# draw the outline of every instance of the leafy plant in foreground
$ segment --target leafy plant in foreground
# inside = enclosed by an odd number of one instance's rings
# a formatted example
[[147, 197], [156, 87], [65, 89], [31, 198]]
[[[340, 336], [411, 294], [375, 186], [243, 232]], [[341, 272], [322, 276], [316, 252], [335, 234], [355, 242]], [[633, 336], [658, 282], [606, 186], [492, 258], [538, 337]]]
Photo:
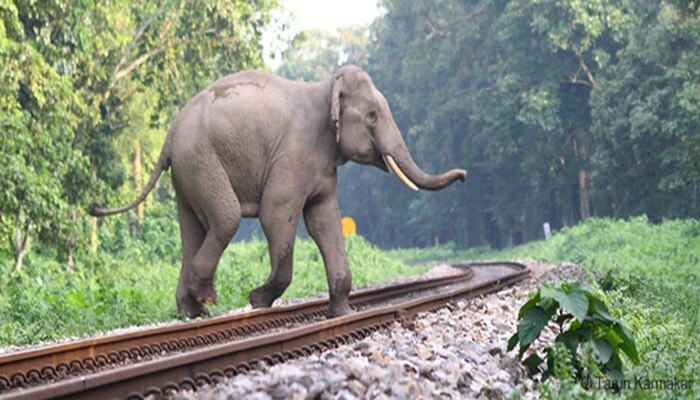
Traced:
[[541, 372], [543, 381], [552, 376], [558, 377], [557, 358], [556, 346], [563, 347], [568, 351], [571, 365], [574, 370], [573, 379], [579, 382], [593, 378], [579, 354], [579, 347], [582, 352], [592, 348], [595, 354], [594, 365], [599, 371], [606, 374], [615, 381], [623, 380], [623, 365], [619, 354], [624, 353], [635, 365], [640, 363], [633, 335], [629, 331], [620, 321], [612, 317], [606, 305], [591, 289], [576, 283], [563, 283], [558, 286], [544, 285], [520, 308], [518, 317], [519, 321], [517, 330], [508, 343], [508, 351], [512, 350], [519, 343], [519, 351], [521, 358], [549, 323], [553, 323], [558, 334], [553, 345], [545, 348], [545, 360], [534, 352], [524, 359], [523, 363], [532, 375]]

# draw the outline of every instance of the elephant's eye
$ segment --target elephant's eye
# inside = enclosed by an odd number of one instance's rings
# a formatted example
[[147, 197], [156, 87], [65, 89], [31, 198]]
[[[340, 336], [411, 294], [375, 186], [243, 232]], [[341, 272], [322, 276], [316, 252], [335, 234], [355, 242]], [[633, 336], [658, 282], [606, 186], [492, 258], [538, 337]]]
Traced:
[[368, 113], [369, 120], [371, 124], [375, 124], [377, 121], [378, 117], [376, 111], [370, 111], [369, 115]]

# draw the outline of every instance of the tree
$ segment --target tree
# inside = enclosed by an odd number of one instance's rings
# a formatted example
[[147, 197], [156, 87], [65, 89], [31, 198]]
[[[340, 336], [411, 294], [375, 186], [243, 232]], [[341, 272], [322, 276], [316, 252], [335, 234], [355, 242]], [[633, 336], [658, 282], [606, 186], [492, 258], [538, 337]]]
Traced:
[[644, 213], [657, 222], [665, 217], [698, 217], [700, 213], [700, 114], [700, 74], [696, 67], [700, 61], [700, 38], [697, 34], [700, 30], [700, 17], [697, 12], [688, 14], [669, 3], [645, 3], [637, 4], [635, 25], [617, 56], [618, 61], [599, 78], [600, 84], [604, 89], [592, 96], [595, 138], [598, 144], [594, 159], [598, 202], [605, 205], [604, 212], [615, 217], [625, 217]]
[[363, 66], [367, 57], [368, 27], [361, 25], [344, 28], [339, 28], [335, 33], [322, 30], [316, 30], [302, 31], [296, 36], [282, 55], [284, 61], [277, 69], [277, 73], [290, 79], [308, 81], [320, 81], [329, 79], [331, 75], [341, 64], [348, 63]]
[[48, 250], [55, 251], [71, 266], [75, 249], [81, 244], [80, 230], [86, 217], [83, 212], [91, 200], [107, 201], [132, 195], [139, 183], [122, 188], [126, 175], [140, 175], [141, 163], [153, 163], [172, 116], [195, 93], [214, 79], [237, 70], [262, 65], [260, 37], [264, 28], [272, 19], [271, 12], [277, 5], [276, 0], [238, 1], [209, 0], [195, 5], [183, 0], [166, 0], [155, 3], [118, 0], [96, 2], [91, 0], [39, 2], [20, 0], [0, 3], [0, 55], [2, 63], [0, 121], [3, 127], [2, 159], [8, 167], [1, 172], [7, 183], [0, 198], [0, 207], [3, 211], [0, 232], [10, 239], [6, 248], [14, 254], [16, 265], [20, 265], [32, 235]]
[[32, 236], [36, 236], [42, 244], [55, 247], [72, 248], [76, 243], [70, 243], [75, 228], [69, 210], [85, 198], [79, 194], [90, 181], [87, 159], [72, 147], [73, 133], [77, 120], [69, 81], [58, 75], [26, 39], [16, 7], [7, 3], [2, 9], [0, 24], [0, 62], [3, 66], [0, 76], [0, 164], [4, 165], [0, 172], [3, 188], [0, 194], [0, 209], [2, 213], [0, 229], [13, 254], [14, 267], [20, 270]]
[[277, 73], [289, 79], [307, 81], [319, 81], [328, 79], [332, 73], [337, 67], [339, 62], [341, 49], [339, 39], [336, 35], [324, 30], [312, 30], [299, 32], [290, 45], [282, 54], [282, 63], [277, 69]]
[[[413, 243], [427, 244], [455, 240], [463, 246], [485, 244], [501, 246], [541, 237], [541, 223], [547, 221], [556, 229], [596, 214], [624, 216], [646, 212], [653, 216], [694, 216], [697, 211], [696, 151], [697, 77], [689, 68], [696, 61], [697, 39], [689, 33], [697, 30], [697, 10], [686, 2], [631, 2], [624, 0], [568, 1], [564, 0], [520, 1], [440, 2], [389, 0], [382, 2], [387, 13], [373, 25], [369, 67], [378, 87], [387, 95], [397, 121], [419, 161], [432, 170], [465, 163], [471, 174], [467, 184], [429, 199], [384, 188], [375, 196], [387, 196], [395, 207], [408, 212]], [[372, 220], [382, 222], [381, 230], [398, 230], [403, 226], [393, 210], [384, 210]], [[362, 185], [370, 187], [379, 183], [369, 180]]]

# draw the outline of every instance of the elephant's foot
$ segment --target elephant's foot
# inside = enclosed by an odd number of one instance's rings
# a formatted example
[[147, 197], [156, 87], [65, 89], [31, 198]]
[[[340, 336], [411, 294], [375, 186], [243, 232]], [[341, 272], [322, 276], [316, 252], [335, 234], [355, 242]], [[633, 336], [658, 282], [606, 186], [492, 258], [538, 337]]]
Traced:
[[178, 310], [180, 314], [190, 318], [202, 317], [206, 317], [210, 316], [210, 312], [207, 309], [202, 303], [197, 301], [188, 294], [184, 294], [183, 296], [177, 296], [177, 304]]
[[189, 295], [192, 298], [197, 302], [203, 304], [211, 305], [212, 304], [217, 304], [218, 298], [213, 283], [213, 279], [209, 279], [193, 278], [191, 283], [188, 285]]
[[354, 312], [349, 305], [347, 300], [344, 301], [332, 302], [329, 308], [328, 318], [333, 318], [351, 314]]
[[253, 308], [264, 308], [272, 306], [273, 303], [279, 296], [267, 286], [264, 285], [257, 288], [250, 292], [249, 297], [250, 303]]

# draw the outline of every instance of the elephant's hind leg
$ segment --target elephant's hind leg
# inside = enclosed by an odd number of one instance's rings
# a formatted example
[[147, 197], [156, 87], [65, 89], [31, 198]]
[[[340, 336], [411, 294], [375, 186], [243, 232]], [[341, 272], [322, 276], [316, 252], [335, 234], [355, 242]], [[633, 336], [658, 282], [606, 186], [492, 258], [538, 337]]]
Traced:
[[200, 245], [193, 257], [186, 285], [190, 297], [199, 303], [210, 304], [215, 304], [218, 300], [214, 285], [214, 275], [221, 257], [230, 240], [238, 229], [242, 216], [241, 206], [230, 184], [227, 174], [221, 165], [217, 163], [209, 163], [206, 167], [202, 166], [193, 170], [192, 175], [187, 176], [187, 180], [179, 179], [181, 189], [192, 208], [205, 232]]
[[[216, 190], [217, 194], [211, 204], [205, 204], [202, 208], [206, 216], [208, 228], [203, 241], [193, 259], [193, 266], [188, 284], [189, 293], [197, 302], [207, 304], [216, 304], [218, 299], [214, 286], [214, 275], [223, 252], [239, 227], [242, 216], [240, 204], [227, 181]], [[217, 184], [210, 182], [211, 186]]]
[[178, 196], [177, 201], [177, 207], [182, 245], [183, 256], [181, 270], [176, 293], [176, 300], [179, 313], [193, 318], [202, 315], [207, 315], [208, 312], [204, 306], [190, 295], [187, 284], [191, 275], [193, 260], [196, 253], [203, 243], [206, 233], [204, 228], [191, 208], [187, 205], [183, 203], [182, 199]]

